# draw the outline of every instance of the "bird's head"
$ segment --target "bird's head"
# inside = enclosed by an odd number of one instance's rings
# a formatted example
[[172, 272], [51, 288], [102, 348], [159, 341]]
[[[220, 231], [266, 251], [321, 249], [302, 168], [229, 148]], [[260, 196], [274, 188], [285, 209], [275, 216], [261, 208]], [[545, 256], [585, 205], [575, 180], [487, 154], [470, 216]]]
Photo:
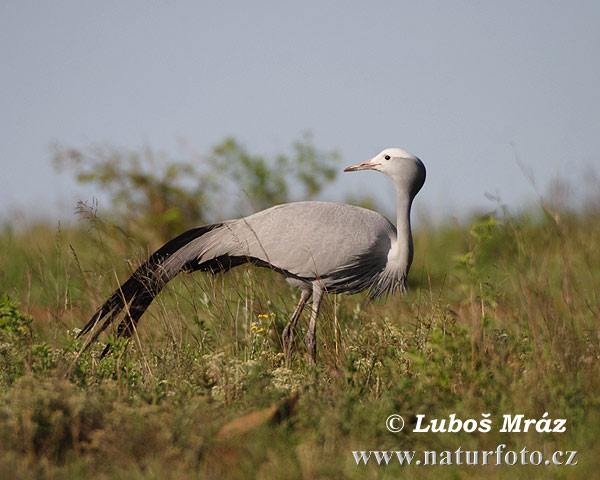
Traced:
[[377, 170], [391, 177], [396, 184], [398, 188], [408, 192], [413, 199], [425, 182], [426, 170], [424, 165], [419, 158], [399, 148], [387, 148], [374, 157], [369, 160], [346, 168], [344, 172], [363, 170]]

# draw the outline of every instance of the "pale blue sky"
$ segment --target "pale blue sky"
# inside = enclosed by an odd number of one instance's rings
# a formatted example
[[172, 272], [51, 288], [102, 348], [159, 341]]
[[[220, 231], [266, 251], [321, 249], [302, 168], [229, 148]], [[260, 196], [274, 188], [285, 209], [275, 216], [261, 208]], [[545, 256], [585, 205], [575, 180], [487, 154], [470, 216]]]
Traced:
[[[19, 210], [66, 221], [72, 218], [76, 200], [99, 196], [92, 188], [80, 189], [66, 176], [56, 176], [50, 165], [50, 143], [81, 147], [105, 142], [129, 149], [147, 145], [179, 155], [181, 138], [201, 154], [229, 134], [257, 153], [273, 153], [285, 149], [307, 129], [313, 131], [316, 144], [324, 150], [338, 149], [344, 158], [339, 167], [365, 160], [387, 146], [399, 146], [421, 157], [428, 169], [428, 180], [415, 206], [441, 217], [478, 208], [493, 209], [485, 193], [497, 194], [514, 209], [535, 196], [515, 161], [513, 146], [533, 172], [542, 192], [556, 176], [578, 181], [589, 166], [600, 166], [600, 2], [515, 1], [489, 2], [462, 1], [314, 2], [54, 1], [50, 2], [6, 0], [0, 6], [0, 218], [9, 219]], [[350, 189], [377, 196], [381, 203], [394, 196], [391, 183], [373, 171], [359, 174], [341, 174], [339, 183], [325, 194], [326, 199], [341, 200]]]

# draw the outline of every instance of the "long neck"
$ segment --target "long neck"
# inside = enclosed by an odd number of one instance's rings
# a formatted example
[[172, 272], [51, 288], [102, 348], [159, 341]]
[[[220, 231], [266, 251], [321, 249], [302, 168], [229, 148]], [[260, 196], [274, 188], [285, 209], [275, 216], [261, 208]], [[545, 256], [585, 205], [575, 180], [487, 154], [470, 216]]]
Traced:
[[389, 266], [395, 270], [399, 278], [404, 279], [411, 265], [413, 257], [413, 245], [410, 220], [410, 213], [412, 200], [408, 194], [398, 189], [397, 198], [397, 238], [396, 242], [392, 247], [388, 259]]

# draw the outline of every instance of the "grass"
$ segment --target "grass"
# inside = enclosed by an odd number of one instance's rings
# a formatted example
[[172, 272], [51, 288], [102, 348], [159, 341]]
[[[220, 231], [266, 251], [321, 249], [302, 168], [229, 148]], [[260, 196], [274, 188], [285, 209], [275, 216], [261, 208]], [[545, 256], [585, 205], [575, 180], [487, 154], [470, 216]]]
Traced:
[[[297, 299], [282, 279], [266, 270], [239, 267], [224, 275], [181, 275], [161, 294], [140, 322], [139, 339], [126, 344], [106, 337], [72, 364], [82, 344], [75, 334], [104, 299], [149, 252], [126, 235], [95, 217], [79, 226], [55, 228], [40, 224], [17, 232], [6, 226], [0, 238], [0, 347], [0, 477], [6, 478], [399, 478], [594, 478], [600, 467], [600, 366], [600, 255], [600, 209], [590, 209], [584, 214], [569, 213], [477, 218], [468, 226], [425, 227], [415, 233], [416, 252], [407, 295], [366, 306], [362, 296], [329, 296], [324, 303], [318, 327], [318, 365], [310, 368], [302, 341], [307, 319], [299, 326], [297, 346], [290, 368], [285, 367], [280, 336]], [[556, 450], [577, 451], [577, 466], [472, 466], [455, 464], [444, 466], [356, 465], [352, 450], [494, 450], [502, 443], [510, 450], [540, 450], [547, 459]], [[493, 420], [491, 432], [413, 433], [416, 414], [441, 420], [454, 413], [459, 418], [481, 420], [484, 412]], [[564, 433], [500, 433], [504, 413], [539, 419], [547, 417], [567, 419]], [[408, 425], [400, 434], [387, 431], [384, 421], [394, 412], [402, 415]], [[103, 342], [112, 342], [112, 354], [100, 361]]]

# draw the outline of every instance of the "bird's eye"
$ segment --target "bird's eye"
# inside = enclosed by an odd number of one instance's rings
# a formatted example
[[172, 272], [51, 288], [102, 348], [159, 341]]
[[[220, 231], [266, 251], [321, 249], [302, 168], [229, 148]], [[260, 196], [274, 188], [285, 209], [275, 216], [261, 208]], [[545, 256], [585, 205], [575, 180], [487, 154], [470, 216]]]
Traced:
[[391, 159], [390, 155], [386, 155], [384, 158], [386, 159], [384, 160], [390, 160]]

